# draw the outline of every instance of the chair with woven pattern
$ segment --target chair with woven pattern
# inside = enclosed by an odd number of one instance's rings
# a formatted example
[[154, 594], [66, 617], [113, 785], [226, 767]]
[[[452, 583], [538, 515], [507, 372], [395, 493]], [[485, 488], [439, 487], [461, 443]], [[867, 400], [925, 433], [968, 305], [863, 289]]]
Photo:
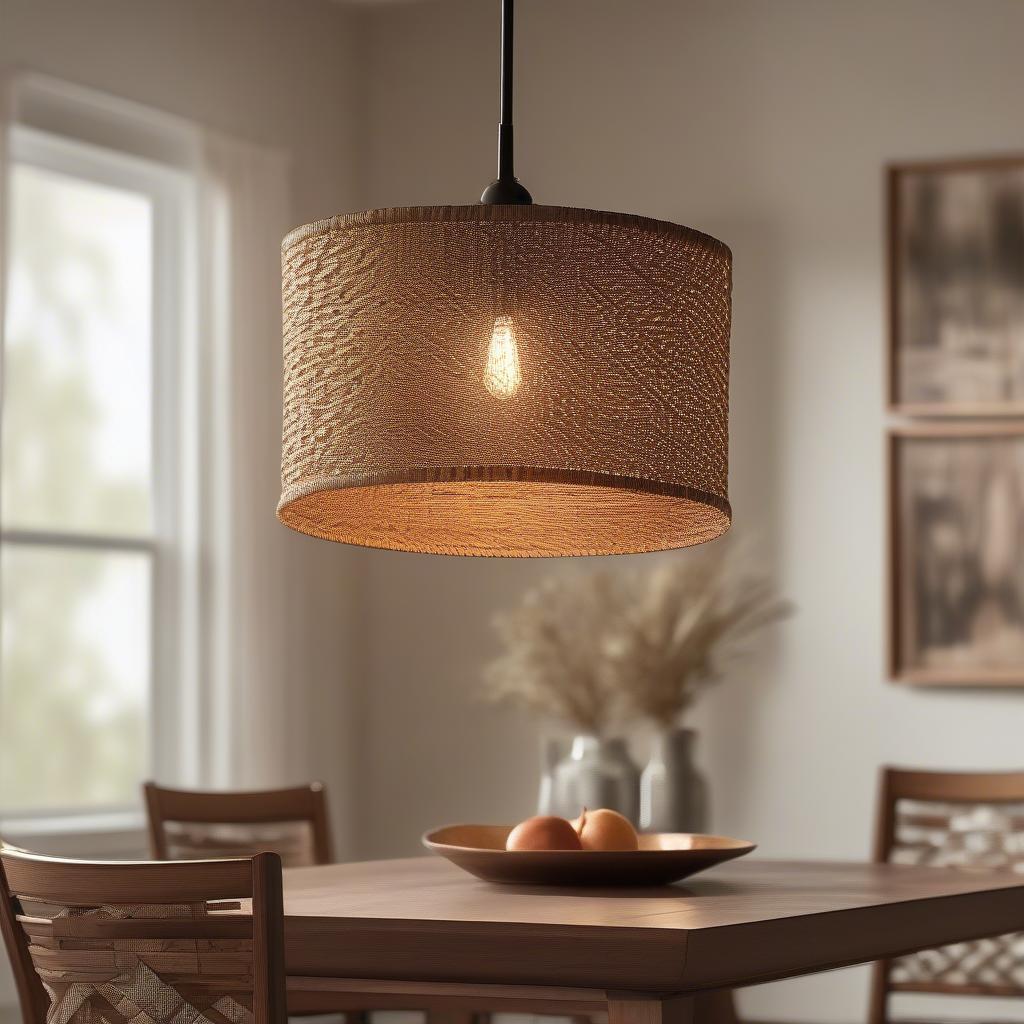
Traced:
[[[939, 866], [957, 870], [1024, 870], [1024, 772], [986, 773], [957, 773], [884, 768], [881, 773], [874, 852], [875, 862]], [[869, 1019], [870, 1024], [890, 1023], [890, 996], [895, 993], [928, 993], [965, 996], [1024, 996], [1024, 932], [960, 943], [874, 964]]]
[[[259, 791], [200, 791], [172, 789], [148, 782], [143, 785], [151, 853], [157, 859], [191, 860], [219, 856], [246, 856], [269, 851], [279, 855], [284, 866], [290, 868], [331, 863], [332, 848], [325, 789], [319, 781], [298, 787]], [[317, 992], [288, 992], [288, 1011], [291, 1016], [343, 1013], [348, 1024], [365, 1024], [369, 1013], [351, 1007], [351, 997]]]
[[325, 790], [318, 781], [305, 786], [261, 791], [198, 791], [170, 789], [148, 781], [143, 787], [152, 856], [160, 860], [189, 860], [228, 856], [250, 856], [259, 852], [276, 852], [286, 868], [330, 863], [333, 857]]
[[245, 859], [183, 863], [121, 862], [100, 863], [49, 858], [6, 849], [0, 850], [0, 924], [20, 995], [23, 1024], [286, 1024], [281, 862], [272, 852]]

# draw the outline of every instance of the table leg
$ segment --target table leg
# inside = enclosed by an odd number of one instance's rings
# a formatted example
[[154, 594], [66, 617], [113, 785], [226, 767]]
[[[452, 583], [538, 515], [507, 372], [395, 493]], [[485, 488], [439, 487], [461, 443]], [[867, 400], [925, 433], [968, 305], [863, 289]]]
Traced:
[[698, 1024], [741, 1024], [736, 1012], [733, 989], [717, 989], [694, 994], [694, 1016]]
[[675, 997], [664, 999], [652, 999], [617, 997], [609, 997], [609, 1024], [739, 1024], [731, 988], [694, 993], [690, 996]]
[[666, 999], [649, 999], [629, 997], [610, 997], [608, 1003], [609, 1024], [696, 1024], [694, 1016], [695, 1000], [692, 996], [674, 997]]

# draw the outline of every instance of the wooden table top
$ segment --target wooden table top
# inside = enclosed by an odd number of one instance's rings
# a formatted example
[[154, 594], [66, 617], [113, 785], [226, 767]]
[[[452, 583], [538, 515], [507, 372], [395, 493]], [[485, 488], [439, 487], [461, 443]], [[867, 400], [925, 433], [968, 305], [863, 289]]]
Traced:
[[285, 874], [286, 960], [290, 975], [503, 984], [591, 986], [646, 992], [674, 992], [728, 985], [735, 986], [857, 963], [956, 941], [1018, 930], [1024, 925], [1024, 876], [857, 863], [739, 860], [671, 887], [640, 890], [502, 887], [478, 881], [441, 859], [425, 857], [287, 870]]

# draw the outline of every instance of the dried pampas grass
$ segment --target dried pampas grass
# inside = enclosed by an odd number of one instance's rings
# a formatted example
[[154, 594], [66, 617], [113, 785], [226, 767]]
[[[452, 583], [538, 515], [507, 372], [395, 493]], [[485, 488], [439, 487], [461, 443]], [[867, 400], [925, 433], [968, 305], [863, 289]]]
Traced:
[[495, 616], [494, 625], [505, 651], [485, 669], [486, 695], [496, 701], [517, 704], [532, 712], [565, 722], [584, 732], [599, 736], [622, 718], [625, 709], [623, 695], [619, 692], [614, 645], [614, 625], [624, 622], [623, 595], [616, 579], [605, 570], [591, 573], [550, 577], [524, 595], [519, 607]]
[[744, 650], [751, 635], [792, 613], [789, 603], [779, 598], [766, 577], [743, 570], [737, 545], [721, 542], [704, 549], [675, 554], [652, 569], [614, 572], [607, 569], [552, 577], [526, 593], [519, 606], [496, 617], [495, 626], [505, 650], [484, 670], [486, 696], [496, 701], [514, 703], [540, 715], [560, 720], [583, 732], [599, 735], [631, 718], [644, 717], [665, 728], [677, 723], [703, 689], [717, 681]]

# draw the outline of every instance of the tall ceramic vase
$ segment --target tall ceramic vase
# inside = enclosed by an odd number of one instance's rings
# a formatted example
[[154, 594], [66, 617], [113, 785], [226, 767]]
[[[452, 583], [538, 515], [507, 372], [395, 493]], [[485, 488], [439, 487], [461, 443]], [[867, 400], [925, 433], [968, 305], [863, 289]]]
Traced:
[[708, 823], [709, 797], [707, 783], [694, 764], [695, 730], [675, 728], [658, 733], [654, 738], [649, 761], [641, 774], [640, 789], [640, 827], [645, 832], [704, 832]]
[[551, 768], [549, 785], [542, 785], [541, 813], [548, 813], [572, 819], [578, 816], [583, 808], [605, 807], [618, 811], [636, 824], [639, 811], [639, 772], [631, 758], [623, 740], [581, 735], [575, 737], [567, 754]]

